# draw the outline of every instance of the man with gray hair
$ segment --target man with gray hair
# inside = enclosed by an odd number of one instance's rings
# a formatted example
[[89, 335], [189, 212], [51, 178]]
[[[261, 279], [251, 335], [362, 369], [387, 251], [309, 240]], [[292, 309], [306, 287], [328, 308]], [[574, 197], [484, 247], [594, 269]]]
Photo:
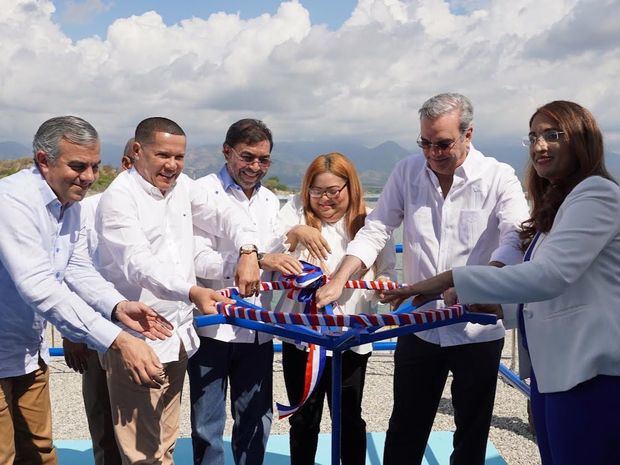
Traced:
[[[484, 155], [473, 147], [473, 108], [468, 98], [457, 93], [444, 93], [427, 100], [420, 109], [420, 133], [417, 142], [423, 154], [408, 157], [397, 164], [384, 188], [376, 208], [367, 216], [365, 224], [348, 247], [347, 255], [329, 283], [317, 292], [317, 305], [323, 306], [338, 299], [347, 279], [363, 266], [370, 266], [394, 230], [403, 224], [403, 276], [405, 282], [416, 282], [461, 265], [486, 264], [501, 266], [520, 262], [522, 258], [518, 230], [521, 222], [528, 218], [528, 209], [521, 185], [512, 168]], [[386, 437], [383, 464], [421, 464], [449, 370], [453, 376], [451, 389], [456, 429], [453, 441], [452, 465], [483, 465], [494, 400], [498, 368], [503, 344], [504, 326], [499, 322], [489, 326], [467, 323], [453, 325], [399, 337], [395, 353], [394, 404]], [[438, 301], [420, 308], [440, 307], [444, 302]], [[453, 303], [454, 296], [444, 295], [447, 304]]]
[[129, 302], [95, 271], [87, 253], [85, 230], [79, 204], [98, 175], [100, 145], [97, 132], [88, 122], [73, 116], [51, 118], [41, 126], [33, 139], [34, 165], [0, 181], [0, 319], [0, 435], [0, 464], [57, 464], [57, 458], [51, 435], [51, 409], [49, 393], [48, 352], [44, 336], [47, 320], [55, 325], [63, 335], [77, 342], [84, 342], [96, 350], [118, 352], [125, 362], [126, 370], [135, 382], [155, 386], [163, 381], [160, 376], [163, 367], [150, 347], [143, 341], [118, 328], [111, 320], [121, 321], [128, 327], [152, 339], [164, 339], [171, 335], [171, 325], [153, 310], [140, 302]]

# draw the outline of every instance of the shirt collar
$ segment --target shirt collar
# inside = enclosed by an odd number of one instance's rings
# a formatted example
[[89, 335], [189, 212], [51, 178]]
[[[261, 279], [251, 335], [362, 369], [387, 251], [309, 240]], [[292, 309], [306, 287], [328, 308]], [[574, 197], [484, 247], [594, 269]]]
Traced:
[[[44, 203], [57, 219], [61, 219], [63, 212], [62, 204], [41, 173], [36, 164], [31, 167], [31, 171], [36, 181], [39, 192]], [[69, 203], [68, 209], [71, 205]]]
[[[224, 164], [219, 172], [219, 176], [222, 182], [223, 187], [225, 191], [229, 191], [229, 189], [234, 189], [242, 191], [242, 189], [231, 176], [227, 168], [227, 164]], [[252, 195], [256, 194], [260, 188], [262, 186], [260, 182], [255, 186], [255, 188]]]
[[143, 178], [141, 174], [133, 167], [128, 171], [128, 175], [133, 177], [141, 188], [147, 193], [153, 197], [161, 199], [170, 194], [173, 190], [176, 185], [176, 179], [175, 181], [165, 195], [161, 193], [160, 189], [155, 186]]
[[[463, 163], [455, 170], [454, 177], [465, 180], [470, 180], [475, 178], [479, 175], [477, 167], [479, 167], [479, 163], [483, 156], [471, 143], [470, 145], [470, 149]], [[425, 168], [430, 178], [436, 180], [437, 177], [426, 162]]]
[[479, 170], [480, 162], [483, 157], [483, 155], [475, 148], [473, 144], [470, 144], [470, 149], [466, 158], [462, 165], [458, 167], [455, 174], [457, 174], [467, 180], [475, 178], [479, 175]]

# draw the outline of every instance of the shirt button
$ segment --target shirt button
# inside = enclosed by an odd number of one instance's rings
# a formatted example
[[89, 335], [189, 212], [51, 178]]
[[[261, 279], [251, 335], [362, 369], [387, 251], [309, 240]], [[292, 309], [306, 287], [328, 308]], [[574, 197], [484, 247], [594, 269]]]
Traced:
[[56, 272], [55, 275], [56, 278], [59, 278], [60, 277], [60, 273], [58, 272]]

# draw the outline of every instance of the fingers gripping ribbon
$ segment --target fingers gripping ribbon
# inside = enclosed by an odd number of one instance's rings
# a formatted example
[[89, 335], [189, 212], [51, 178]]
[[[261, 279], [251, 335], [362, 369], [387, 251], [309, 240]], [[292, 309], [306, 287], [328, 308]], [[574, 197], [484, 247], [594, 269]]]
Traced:
[[[316, 291], [329, 280], [319, 267], [302, 261], [303, 269], [302, 274], [283, 276], [280, 281], [260, 282], [260, 291], [285, 290], [288, 298], [304, 303], [303, 313], [289, 313], [268, 311], [249, 304], [244, 306], [244, 300], [238, 299], [236, 304], [216, 303], [218, 311], [230, 317], [245, 319], [278, 325], [296, 325], [309, 326], [316, 330], [323, 331], [339, 328], [364, 328], [432, 323], [461, 317], [465, 313], [462, 305], [439, 309], [400, 313], [370, 314], [334, 314], [333, 304], [317, 310], [315, 298]], [[326, 360], [326, 348], [315, 344], [309, 344], [305, 373], [304, 392], [298, 404], [289, 406], [276, 403], [279, 418], [283, 419], [295, 413], [313, 393], [321, 378]], [[391, 281], [348, 280], [344, 288], [378, 290], [389, 290], [405, 286]], [[230, 287], [219, 291], [226, 297], [238, 298], [238, 288]]]

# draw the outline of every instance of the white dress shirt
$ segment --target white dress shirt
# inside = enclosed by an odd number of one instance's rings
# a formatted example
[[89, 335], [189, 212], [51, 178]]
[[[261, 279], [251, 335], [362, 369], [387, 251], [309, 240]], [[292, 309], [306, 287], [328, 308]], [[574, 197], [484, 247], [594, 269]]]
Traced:
[[[196, 181], [198, 188], [204, 191], [217, 202], [226, 202], [249, 219], [257, 230], [257, 234], [253, 242], [262, 253], [283, 252], [281, 229], [278, 222], [279, 200], [270, 190], [259, 184], [249, 199], [232, 178], [225, 165], [218, 174], [213, 173]], [[239, 247], [228, 237], [222, 236], [218, 237], [197, 227], [194, 231], [197, 243], [197, 253], [195, 261], [197, 275], [204, 286], [216, 289], [234, 286], [234, 271], [239, 255]], [[198, 333], [203, 336], [226, 342], [253, 343], [257, 337], [256, 331], [230, 325], [215, 325], [198, 328]], [[245, 299], [266, 309], [270, 308], [271, 294], [263, 292], [257, 297]], [[272, 339], [270, 334], [258, 332], [258, 340], [261, 344]], [[271, 280], [272, 273], [262, 271], [261, 280]]]
[[[95, 220], [96, 212], [99, 202], [101, 199], [102, 193], [98, 193], [84, 198], [80, 203], [82, 216], [85, 228], [89, 254], [94, 260], [98, 242], [98, 238], [95, 226]], [[96, 266], [96, 262], [94, 262], [95, 268]]]
[[115, 305], [125, 299], [95, 271], [88, 256], [84, 226], [80, 218], [80, 204], [76, 203], [64, 208], [37, 168], [33, 167], [19, 172], [0, 181], [0, 300], [0, 378], [24, 375], [37, 370], [39, 358], [49, 363], [49, 357], [44, 335], [46, 320], [54, 324], [65, 337], [77, 342], [83, 342], [100, 351], [106, 351], [121, 330], [108, 320]]
[[592, 176], [579, 183], [565, 199], [557, 213], [550, 231], [540, 236], [533, 248], [530, 261], [500, 269], [485, 267], [458, 267], [453, 270], [455, 286], [460, 298], [466, 303], [476, 302], [509, 303], [528, 302], [523, 309], [524, 323], [529, 352], [540, 392], [544, 393], [565, 391], [598, 375], [620, 376], [620, 186], [598, 176]]
[[145, 180], [134, 168], [119, 174], [103, 194], [96, 214], [96, 228], [99, 240], [97, 262], [100, 272], [115, 285], [118, 290], [132, 300], [139, 300], [152, 307], [171, 322], [175, 328], [173, 336], [165, 340], [145, 341], [152, 346], [163, 363], [178, 360], [181, 340], [188, 355], [192, 355], [197, 349], [199, 342], [193, 323], [193, 306], [189, 299], [189, 290], [195, 284], [193, 224], [197, 224], [215, 234], [230, 234], [236, 244], [253, 243], [254, 231], [246, 226], [244, 218], [219, 207], [215, 199], [195, 189], [195, 182], [181, 173], [174, 186], [163, 195], [159, 189]]
[[[328, 259], [324, 262], [328, 269], [322, 271], [328, 275], [334, 271], [346, 254], [347, 246], [350, 243], [344, 217], [334, 223], [322, 223], [321, 230], [322, 235], [330, 246], [331, 252]], [[378, 303], [376, 292], [368, 290], [345, 289], [338, 300], [339, 308], [344, 314], [375, 313]], [[396, 280], [396, 274], [395, 270], [396, 258], [393, 241], [389, 238], [378, 254], [374, 263], [370, 263], [369, 269], [360, 272], [350, 279], [359, 279], [372, 280], [380, 276]], [[279, 218], [284, 231], [289, 232], [295, 225], [306, 224], [302, 200], [297, 194], [280, 210]], [[303, 312], [305, 304], [289, 299], [286, 295], [282, 295], [276, 307], [277, 311], [293, 312]], [[298, 244], [293, 254], [296, 258], [319, 265], [311, 256], [303, 245]], [[351, 348], [355, 353], [364, 354], [372, 352], [372, 344], [365, 344]]]
[[[444, 200], [438, 179], [421, 155], [408, 157], [396, 165], [384, 188], [377, 205], [347, 249], [347, 254], [356, 256], [366, 264], [371, 264], [394, 230], [403, 223], [403, 273], [405, 282], [414, 283], [460, 265], [488, 264], [491, 260], [513, 265], [523, 260], [517, 228], [528, 216], [528, 209], [521, 185], [510, 166], [483, 155], [472, 146], [463, 164], [456, 169], [452, 186]], [[449, 346], [501, 339], [505, 333], [502, 322], [495, 325], [483, 325], [462, 323], [417, 333], [424, 340], [444, 346]], [[426, 309], [442, 305], [442, 301], [427, 304]]]

